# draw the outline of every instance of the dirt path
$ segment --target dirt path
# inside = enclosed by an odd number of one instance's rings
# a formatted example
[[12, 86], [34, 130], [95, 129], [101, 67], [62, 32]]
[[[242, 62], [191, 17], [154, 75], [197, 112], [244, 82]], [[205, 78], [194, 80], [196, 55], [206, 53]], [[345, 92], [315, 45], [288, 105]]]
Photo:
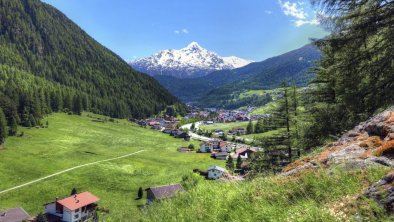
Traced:
[[102, 160], [81, 165], [70, 168], [53, 174], [37, 179], [24, 184], [13, 187], [2, 191], [0, 191], [0, 195], [1, 194], [14, 190], [30, 185], [44, 180], [50, 178], [54, 177], [67, 172], [84, 167], [90, 166], [91, 165], [98, 164], [104, 162], [108, 162], [114, 160], [125, 158], [139, 153], [142, 152], [147, 151], [145, 150], [140, 150], [140, 151], [117, 157], [104, 160]]

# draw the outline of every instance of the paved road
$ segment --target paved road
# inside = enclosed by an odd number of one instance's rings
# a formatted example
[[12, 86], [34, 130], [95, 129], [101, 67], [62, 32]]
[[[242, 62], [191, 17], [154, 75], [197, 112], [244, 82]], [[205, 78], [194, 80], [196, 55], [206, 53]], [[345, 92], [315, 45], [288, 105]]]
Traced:
[[84, 167], [105, 162], [109, 162], [110, 161], [125, 158], [145, 151], [147, 150], [140, 150], [140, 151], [117, 157], [99, 161], [89, 163], [73, 167], [56, 173], [40, 178], [21, 185], [16, 186], [2, 191], [0, 191], [0, 195], [1, 194], [17, 189], [33, 184], [44, 180], [49, 178], [54, 177], [67, 172]]

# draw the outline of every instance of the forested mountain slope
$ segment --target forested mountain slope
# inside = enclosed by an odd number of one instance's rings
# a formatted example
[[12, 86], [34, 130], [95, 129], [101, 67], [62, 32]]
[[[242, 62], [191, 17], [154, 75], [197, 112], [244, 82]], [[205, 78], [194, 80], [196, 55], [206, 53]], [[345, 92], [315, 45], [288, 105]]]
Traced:
[[[177, 104], [178, 100], [174, 97], [155, 80], [134, 70], [122, 59], [96, 41], [58, 10], [38, 0], [0, 0], [0, 90], [2, 107], [9, 121], [15, 118], [17, 122], [34, 122], [33, 119], [39, 119], [43, 114], [58, 110], [78, 108], [116, 117], [139, 117], [152, 115], [162, 110], [168, 105]], [[16, 112], [20, 117], [8, 115]]]

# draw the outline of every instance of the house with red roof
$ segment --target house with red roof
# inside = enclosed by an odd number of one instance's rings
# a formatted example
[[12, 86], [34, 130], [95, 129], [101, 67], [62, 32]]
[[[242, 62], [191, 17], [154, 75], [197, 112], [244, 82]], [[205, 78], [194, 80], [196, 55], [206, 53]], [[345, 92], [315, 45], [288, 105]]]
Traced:
[[89, 192], [79, 193], [59, 200], [57, 199], [53, 202], [49, 203], [45, 205], [45, 211], [47, 218], [49, 222], [82, 222], [86, 221], [91, 220], [95, 217], [97, 205], [99, 198], [95, 196]]

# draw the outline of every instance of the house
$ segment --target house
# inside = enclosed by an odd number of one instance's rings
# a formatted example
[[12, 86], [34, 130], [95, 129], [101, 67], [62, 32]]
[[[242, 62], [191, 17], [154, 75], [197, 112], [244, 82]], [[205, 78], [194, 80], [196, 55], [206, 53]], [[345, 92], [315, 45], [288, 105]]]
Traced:
[[232, 157], [237, 158], [239, 157], [237, 156], [240, 156], [242, 160], [243, 159], [247, 159], [251, 156], [250, 155], [256, 152], [256, 149], [247, 147], [243, 147], [241, 148], [236, 150], [235, 155]]
[[202, 153], [210, 153], [212, 150], [211, 151], [210, 147], [208, 143], [201, 143], [200, 146], [200, 150], [198, 150]]
[[5, 211], [0, 211], [0, 222], [20, 222], [25, 221], [30, 218], [30, 215], [22, 208], [12, 208], [14, 209], [3, 210]]
[[170, 135], [174, 137], [175, 138], [182, 138], [187, 141], [191, 140], [190, 139], [190, 138], [189, 134], [180, 130], [176, 130], [172, 131]]
[[176, 150], [179, 152], [189, 152], [193, 151], [189, 148], [183, 147], [179, 148]]
[[220, 151], [223, 152], [230, 152], [232, 151], [232, 147], [231, 143], [225, 141], [221, 141], [219, 144]]
[[221, 167], [217, 166], [213, 166], [209, 168], [208, 169], [208, 174], [207, 178], [210, 179], [211, 179], [215, 180], [220, 178], [225, 173], [225, 169]]
[[82, 222], [92, 220], [95, 216], [97, 205], [99, 198], [95, 196], [89, 192], [85, 192], [76, 194], [63, 199], [57, 200], [54, 201], [45, 205], [45, 213], [47, 217], [49, 222]]
[[219, 160], [226, 160], [228, 155], [228, 153], [226, 152], [217, 152], [219, 153], [214, 153], [210, 156], [213, 158]]
[[147, 195], [147, 204], [150, 204], [154, 202], [152, 201], [168, 198], [175, 196], [178, 192], [183, 192], [184, 190], [184, 188], [179, 184], [174, 184], [172, 185], [168, 185], [156, 187], [151, 187], [146, 189]]

